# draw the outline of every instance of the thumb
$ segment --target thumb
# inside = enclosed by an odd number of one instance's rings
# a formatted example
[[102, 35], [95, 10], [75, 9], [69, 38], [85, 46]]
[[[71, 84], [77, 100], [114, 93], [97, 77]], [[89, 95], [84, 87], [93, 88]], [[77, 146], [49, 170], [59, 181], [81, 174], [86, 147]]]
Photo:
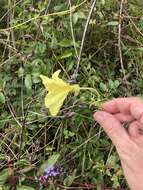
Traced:
[[129, 140], [129, 135], [128, 135], [126, 130], [121, 124], [113, 115], [103, 111], [99, 111], [93, 114], [94, 118], [103, 128], [112, 141], [116, 147], [118, 147], [125, 146], [125, 145]]

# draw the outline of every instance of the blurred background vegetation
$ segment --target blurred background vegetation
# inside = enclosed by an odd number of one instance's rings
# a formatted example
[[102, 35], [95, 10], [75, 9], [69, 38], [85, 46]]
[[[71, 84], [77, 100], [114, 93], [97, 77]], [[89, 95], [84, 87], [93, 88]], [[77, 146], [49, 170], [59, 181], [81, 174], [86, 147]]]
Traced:
[[[96, 1], [84, 0], [2, 0], [0, 2], [0, 189], [5, 190], [29, 190], [38, 189], [42, 190], [47, 189], [51, 190], [66, 189], [95, 189], [100, 190], [107, 189], [128, 189], [121, 169], [119, 160], [114, 147], [103, 131], [93, 120], [92, 113], [97, 110], [100, 102], [117, 97], [143, 95], [143, 2], [139, 0], [98, 0]], [[42, 74], [49, 76], [58, 69], [61, 69], [61, 77], [66, 80], [73, 80], [81, 86], [96, 88], [100, 95], [100, 99], [94, 92], [84, 91], [77, 97], [72, 96], [66, 100], [58, 116], [56, 117], [51, 117], [44, 104], [45, 91], [38, 76]], [[38, 180], [41, 165], [47, 163], [47, 160], [61, 167], [63, 171], [57, 178], [50, 178], [44, 184], [40, 184]], [[56, 161], [54, 155], [59, 155]], [[81, 60], [78, 59], [81, 52]], [[83, 35], [84, 30], [86, 35]]]

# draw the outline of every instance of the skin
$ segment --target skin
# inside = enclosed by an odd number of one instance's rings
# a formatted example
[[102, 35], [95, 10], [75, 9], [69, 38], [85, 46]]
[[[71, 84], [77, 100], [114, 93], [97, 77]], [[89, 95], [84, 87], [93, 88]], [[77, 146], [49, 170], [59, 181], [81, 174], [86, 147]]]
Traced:
[[[112, 141], [115, 146], [120, 158], [125, 177], [131, 190], [143, 190], [143, 99], [135, 97], [131, 97], [129, 98], [119, 98], [106, 102], [102, 105], [102, 111], [98, 111], [94, 114], [94, 118], [103, 128]], [[123, 122], [127, 122], [129, 125], [128, 129], [123, 128]]]

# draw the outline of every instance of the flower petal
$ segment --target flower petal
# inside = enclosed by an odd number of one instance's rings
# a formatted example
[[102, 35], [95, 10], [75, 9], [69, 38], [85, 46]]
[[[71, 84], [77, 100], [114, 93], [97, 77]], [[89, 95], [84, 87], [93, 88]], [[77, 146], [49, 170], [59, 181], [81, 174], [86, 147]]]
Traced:
[[67, 96], [69, 92], [70, 91], [62, 91], [59, 93], [57, 93], [53, 91], [53, 92], [48, 93], [45, 98], [45, 104], [48, 109], [49, 107], [49, 110], [52, 116], [56, 116], [58, 113], [60, 109], [63, 104], [63, 103]]
[[58, 77], [60, 72], [60, 70], [57, 70], [52, 76], [52, 78], [49, 78], [45, 76], [41, 75], [40, 76], [45, 87], [48, 92], [48, 93], [45, 98], [45, 104], [47, 108], [49, 108], [51, 115], [56, 116], [58, 113], [61, 107], [69, 92], [74, 92], [76, 96], [77, 95], [79, 94], [80, 89], [79, 85], [70, 85]]
[[53, 72], [52, 79], [58, 79], [59, 77], [58, 78], [60, 71], [61, 73], [61, 70], [57, 70], [54, 74]]

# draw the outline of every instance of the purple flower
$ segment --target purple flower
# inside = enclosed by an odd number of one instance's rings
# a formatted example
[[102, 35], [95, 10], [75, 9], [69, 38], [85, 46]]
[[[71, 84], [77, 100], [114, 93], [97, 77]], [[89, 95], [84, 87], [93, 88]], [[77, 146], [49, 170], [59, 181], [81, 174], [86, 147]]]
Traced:
[[59, 175], [60, 173], [60, 168], [57, 166], [49, 166], [49, 167], [45, 169], [44, 174], [47, 178], [50, 177], [55, 177]]
[[47, 179], [50, 177], [55, 177], [59, 176], [62, 171], [61, 168], [56, 165], [51, 166], [47, 167], [44, 171], [44, 173], [41, 177], [40, 175], [39, 181], [43, 184], [46, 183]]

